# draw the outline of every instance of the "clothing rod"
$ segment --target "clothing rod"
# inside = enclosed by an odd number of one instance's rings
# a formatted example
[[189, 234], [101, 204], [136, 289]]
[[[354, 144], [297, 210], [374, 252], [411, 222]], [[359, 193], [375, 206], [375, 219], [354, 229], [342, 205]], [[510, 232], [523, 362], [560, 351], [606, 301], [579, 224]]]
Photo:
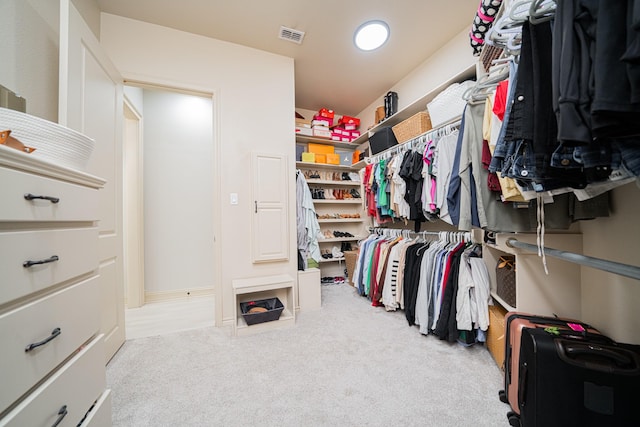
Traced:
[[[633, 266], [629, 265], [574, 253], [547, 247], [544, 247], [544, 254], [570, 262], [598, 269], [638, 280], [640, 280], [640, 267]], [[532, 252], [538, 252], [538, 247], [535, 245], [519, 241], [513, 238], [506, 239], [507, 246], [526, 250]]]
[[409, 150], [414, 148], [414, 144], [433, 139], [439, 133], [444, 131], [451, 132], [454, 130], [458, 129], [461, 123], [461, 118], [459, 117], [443, 124], [411, 139], [403, 143], [391, 147], [381, 152], [367, 158], [368, 163], [378, 162], [380, 159], [388, 157], [394, 154], [397, 154], [403, 151]]

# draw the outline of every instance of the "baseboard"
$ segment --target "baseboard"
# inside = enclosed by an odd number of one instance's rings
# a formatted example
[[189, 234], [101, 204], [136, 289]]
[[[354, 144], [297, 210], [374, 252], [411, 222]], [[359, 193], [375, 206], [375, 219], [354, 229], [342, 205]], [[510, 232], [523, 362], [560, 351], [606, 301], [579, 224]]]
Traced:
[[155, 292], [145, 292], [145, 303], [157, 302], [190, 298], [197, 297], [210, 296], [214, 296], [214, 288], [198, 288], [194, 289], [186, 289], [169, 291]]

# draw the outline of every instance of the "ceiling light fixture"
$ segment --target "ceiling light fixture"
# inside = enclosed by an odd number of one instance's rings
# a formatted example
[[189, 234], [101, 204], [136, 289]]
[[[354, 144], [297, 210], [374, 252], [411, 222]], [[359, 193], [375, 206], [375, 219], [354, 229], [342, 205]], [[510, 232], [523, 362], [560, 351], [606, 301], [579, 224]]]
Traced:
[[376, 20], [366, 22], [357, 28], [354, 37], [354, 44], [360, 49], [364, 51], [369, 51], [374, 50], [382, 46], [387, 40], [389, 36], [389, 27], [384, 21]]

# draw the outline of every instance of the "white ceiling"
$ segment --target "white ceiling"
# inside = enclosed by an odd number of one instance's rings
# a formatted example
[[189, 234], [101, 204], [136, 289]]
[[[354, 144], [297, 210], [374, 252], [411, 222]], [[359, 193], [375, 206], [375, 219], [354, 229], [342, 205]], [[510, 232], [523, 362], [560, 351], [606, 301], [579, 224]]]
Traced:
[[[194, 33], [294, 58], [296, 107], [311, 110], [330, 108], [341, 114], [354, 115], [360, 112], [425, 60], [454, 36], [470, 26], [478, 6], [478, 0], [457, 0], [453, 1], [429, 0], [177, 0], [98, 0], [99, 7], [105, 12]], [[359, 52], [352, 43], [354, 30], [362, 23], [374, 19], [383, 19], [390, 26], [390, 39], [381, 49], [371, 52]], [[278, 38], [280, 25], [306, 32], [303, 43], [299, 45]]]

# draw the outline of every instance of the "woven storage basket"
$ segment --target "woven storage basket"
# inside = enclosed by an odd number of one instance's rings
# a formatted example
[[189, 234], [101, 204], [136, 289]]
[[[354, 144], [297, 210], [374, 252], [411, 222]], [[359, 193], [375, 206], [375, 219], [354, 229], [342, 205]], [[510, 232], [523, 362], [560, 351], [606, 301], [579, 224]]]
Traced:
[[347, 283], [353, 285], [353, 277], [358, 256], [359, 252], [357, 251], [345, 251], [344, 254], [347, 273], [348, 279]]
[[12, 130], [11, 135], [27, 146], [37, 149], [30, 156], [36, 157], [60, 165], [79, 170], [85, 169], [94, 147], [94, 140], [78, 132], [55, 123], [31, 115], [5, 108], [0, 108], [0, 130]]
[[476, 83], [473, 81], [466, 81], [461, 83], [455, 83], [451, 85], [435, 97], [432, 101], [427, 104], [427, 108], [431, 118], [432, 126], [437, 127], [453, 119], [462, 115], [466, 102], [462, 97], [465, 91]]
[[425, 112], [418, 112], [418, 113], [392, 127], [393, 132], [398, 142], [399, 143], [403, 143], [428, 131], [432, 128], [432, 125], [429, 113]]

